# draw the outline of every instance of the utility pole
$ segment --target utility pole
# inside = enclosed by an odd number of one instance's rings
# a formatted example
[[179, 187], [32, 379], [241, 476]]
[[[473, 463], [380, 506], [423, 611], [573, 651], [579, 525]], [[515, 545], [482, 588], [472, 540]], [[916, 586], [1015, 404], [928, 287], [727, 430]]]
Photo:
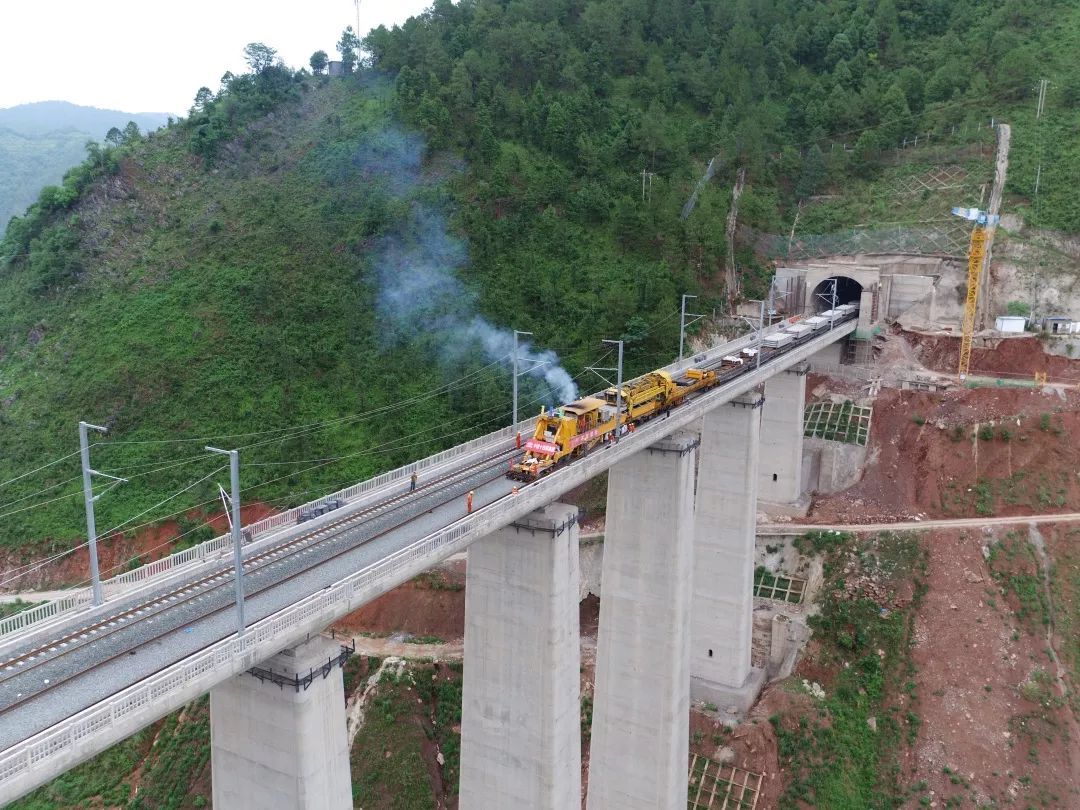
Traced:
[[240, 504], [239, 463], [238, 450], [224, 450], [206, 445], [205, 450], [212, 453], [229, 456], [230, 462], [231, 498], [231, 509], [232, 515], [230, 520], [233, 543], [235, 600], [236, 606], [237, 636], [243, 635], [246, 626], [244, 612], [244, 599], [242, 557], [242, 544]]
[[648, 181], [649, 200], [651, 203], [651, 193], [652, 181], [655, 176], [655, 173], [642, 169], [642, 200], [645, 201], [646, 197], [646, 178]]
[[519, 344], [518, 340], [519, 336], [532, 336], [533, 333], [525, 331], [514, 330], [513, 345], [513, 371], [512, 394], [512, 427], [518, 425], [518, 386], [519, 368], [518, 364], [519, 358]]
[[[704, 315], [685, 312], [687, 299], [697, 299], [697, 295], [682, 294], [681, 299], [680, 327], [678, 359], [683, 360], [684, 352], [685, 327], [705, 317]], [[688, 313], [692, 319], [688, 322], [686, 320]]]
[[[1040, 127], [1039, 148], [1039, 161], [1037, 167], [1037, 171], [1034, 190], [1034, 201], [1036, 213], [1038, 213], [1038, 197], [1041, 178], [1041, 167], [1042, 157], [1044, 153], [1043, 146], [1043, 139]], [[1046, 93], [1049, 81], [1044, 78], [1039, 80], [1039, 90], [1036, 115], [1036, 122], [1040, 119], [1044, 111]]]
[[1039, 86], [1036, 116], [1037, 121], [1042, 115], [1044, 110], [1045, 98], [1049, 82], [1048, 79], [1042, 78], [1039, 82]]
[[[764, 324], [766, 304], [764, 298], [760, 303], [759, 326], [758, 333], [756, 359], [755, 365], [756, 369], [760, 369], [761, 359], [761, 352], [763, 344], [764, 330]], [[771, 298], [771, 289], [770, 296]]]
[[834, 327], [835, 319], [835, 311], [837, 307], [837, 295], [838, 279], [834, 278], [832, 280], [831, 295], [830, 320], [830, 330]]
[[97, 549], [97, 535], [94, 506], [95, 501], [100, 497], [93, 494], [92, 476], [97, 475], [120, 483], [128, 480], [95, 471], [90, 467], [88, 433], [89, 428], [104, 434], [108, 432], [107, 428], [80, 421], [79, 427], [80, 450], [85, 506], [93, 605], [97, 606], [103, 604], [103, 598]]
[[623, 369], [623, 357], [624, 341], [603, 339], [602, 343], [618, 346], [617, 365], [614, 367], [586, 367], [586, 370], [593, 371], [607, 383], [607, 379], [599, 372], [616, 372], [616, 383], [615, 388], [616, 392], [615, 405], [615, 426], [614, 437], [616, 442], [618, 441], [620, 424], [622, 375]]
[[615, 406], [616, 412], [616, 423], [615, 440], [618, 441], [619, 437], [621, 406], [621, 393], [623, 362], [623, 355], [624, 343], [621, 339], [617, 341], [609, 340], [602, 341], [611, 344], [617, 344], [618, 348], [617, 363], [616, 400]]

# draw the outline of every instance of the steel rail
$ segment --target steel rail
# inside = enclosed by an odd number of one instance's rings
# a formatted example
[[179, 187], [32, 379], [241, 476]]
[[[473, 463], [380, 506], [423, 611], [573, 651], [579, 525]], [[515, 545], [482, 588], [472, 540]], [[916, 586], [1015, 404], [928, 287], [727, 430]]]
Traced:
[[[0, 686], [7, 681], [147, 619], [151, 619], [175, 607], [229, 585], [229, 581], [219, 581], [231, 574], [233, 565], [223, 565], [197, 580], [189, 581], [66, 634], [38, 645], [21, 654], [0, 662]], [[342, 532], [363, 523], [377, 514], [385, 514], [388, 506], [397, 503], [401, 505], [417, 500], [434, 487], [451, 483], [452, 479], [465, 477], [498, 460], [499, 464], [518, 450], [513, 449], [497, 453], [465, 467], [461, 467], [439, 478], [430, 480], [417, 488], [380, 501], [357, 512], [351, 513], [332, 523], [320, 525], [316, 530], [263, 549], [245, 558], [243, 564], [245, 572], [254, 573], [269, 564], [279, 562], [282, 550], [288, 550], [291, 556], [329, 541]], [[0, 716], [9, 709], [0, 707]], [[55, 656], [45, 657], [49, 652], [57, 652]], [[29, 661], [37, 661], [32, 666], [25, 666]]]
[[[85, 675], [127, 655], [131, 655], [171, 634], [178, 632], [179, 628], [169, 627], [154, 635], [64, 677], [51, 679], [45, 687], [29, 694], [0, 709], [0, 719], [9, 712], [39, 698], [70, 681]], [[424, 516], [426, 512], [420, 512], [356, 542], [347, 544], [327, 557], [318, 559], [279, 579], [253, 590], [247, 596], [252, 597], [279, 587], [288, 582], [353, 551], [357, 548], [395, 531]], [[206, 595], [216, 589], [229, 586], [231, 582], [226, 575], [225, 581], [213, 587], [170, 603], [164, 610], [142, 616], [137, 620], [113, 629], [109, 634], [133, 627], [138, 623]], [[313, 544], [292, 549], [287, 556], [294, 557], [309, 549], [340, 537], [344, 532], [357, 526], [341, 526], [330, 535]], [[232, 601], [202, 612], [185, 623], [190, 626], [233, 608]], [[461, 496], [455, 491], [444, 499], [436, 499], [432, 508], [444, 505]], [[499, 473], [482, 481], [481, 485], [500, 479], [502, 475], [502, 459], [498, 461]], [[207, 647], [235, 634], [228, 632], [207, 641]], [[428, 494], [437, 496], [455, 482], [449, 482]], [[150, 678], [172, 665], [170, 661], [145, 677]], [[466, 479], [479, 473], [474, 468], [483, 465], [474, 465], [469, 468], [471, 475], [457, 477]], [[281, 562], [281, 558], [277, 557], [271, 561], [267, 561], [260, 569]], [[407, 503], [400, 503], [391, 508], [391, 512], [404, 507]], [[492, 468], [496, 466], [492, 457], [485, 466]], [[493, 503], [511, 495], [504, 495], [493, 499]], [[86, 645], [81, 645], [62, 654], [67, 654]], [[29, 735], [21, 740], [15, 741], [15, 745], [34, 735]], [[19, 670], [20, 675], [31, 670]], [[103, 637], [99, 635], [92, 640], [96, 641]]]

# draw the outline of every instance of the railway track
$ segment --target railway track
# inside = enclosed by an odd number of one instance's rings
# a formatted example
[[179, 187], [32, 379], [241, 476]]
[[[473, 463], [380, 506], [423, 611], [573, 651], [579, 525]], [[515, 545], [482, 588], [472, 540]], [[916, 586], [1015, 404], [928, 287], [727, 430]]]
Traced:
[[[233, 567], [227, 564], [194, 582], [181, 585], [131, 608], [105, 618], [0, 663], [0, 718], [91, 672], [155, 644], [171, 634], [235, 609], [231, 586]], [[316, 530], [259, 552], [244, 560], [245, 579], [255, 579], [268, 569], [299, 561], [292, 572], [247, 590], [244, 599], [250, 599], [279, 587], [396, 530], [461, 497], [464, 492], [503, 478], [505, 461], [518, 450], [512, 449], [498, 452], [409, 491], [391, 497]], [[206, 602], [180, 621], [149, 632], [120, 649], [105, 651], [100, 642], [149, 623], [166, 614], [178, 615], [178, 608]], [[372, 517], [388, 515], [414, 506], [413, 513], [370, 534], [359, 531]], [[64, 672], [63, 657], [98, 645], [98, 658]], [[209, 645], [233, 633], [229, 632], [204, 641]], [[21, 740], [4, 740], [5, 747]]]
[[[54, 724], [100, 699], [92, 685], [74, 699], [68, 684], [123, 659], [160, 646], [163, 640], [181, 631], [192, 632], [195, 624], [203, 624], [204, 634], [193, 640], [201, 648], [234, 634], [224, 615], [235, 609], [232, 593], [232, 565], [225, 563], [195, 580], [180, 585], [0, 662], [0, 733], [0, 751], [36, 733], [44, 725]], [[415, 491], [403, 491], [317, 529], [254, 553], [243, 561], [249, 601], [317, 571], [332, 563], [452, 502], [466, 492], [505, 478], [505, 463], [520, 450], [510, 447], [426, 482]], [[153, 669], [140, 668], [135, 681], [149, 677], [189, 654], [181, 643], [167, 651], [153, 650]], [[755, 369], [758, 360], [722, 371], [723, 359], [717, 359], [697, 367], [720, 370], [718, 388]], [[782, 348], [763, 348], [759, 365], [768, 365], [800, 345], [802, 341]], [[34, 704], [35, 721], [22, 721], [18, 730], [12, 711]], [[512, 494], [505, 490], [477, 506], [486, 506]], [[263, 604], [258, 619], [282, 608]], [[377, 522], [393, 514], [394, 518], [381, 527]], [[54, 697], [54, 708], [41, 707]], [[289, 569], [275, 574], [270, 569]]]

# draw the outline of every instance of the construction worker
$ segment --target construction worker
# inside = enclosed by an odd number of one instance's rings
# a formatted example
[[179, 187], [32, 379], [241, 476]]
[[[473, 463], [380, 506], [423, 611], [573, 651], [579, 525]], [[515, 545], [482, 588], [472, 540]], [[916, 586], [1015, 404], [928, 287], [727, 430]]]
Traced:
[[473, 509], [474, 491], [469, 491], [467, 495], [467, 514], [471, 514]]
[[410, 492], [415, 491], [417, 486], [418, 476], [416, 472], [414, 471], [411, 476], [410, 483]]
[[516, 435], [516, 448], [519, 449], [522, 447], [522, 435], [519, 430]]
[[518, 494], [519, 490], [518, 486], [514, 485], [511, 492], [512, 496], [516, 496]]

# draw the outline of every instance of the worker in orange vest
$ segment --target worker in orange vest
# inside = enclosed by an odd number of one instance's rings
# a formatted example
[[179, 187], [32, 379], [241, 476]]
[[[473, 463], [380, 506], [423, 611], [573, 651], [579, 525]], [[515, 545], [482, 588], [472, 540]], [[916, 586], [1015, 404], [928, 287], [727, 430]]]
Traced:
[[516, 435], [516, 448], [519, 449], [522, 447], [522, 435], [520, 431]]
[[474, 491], [469, 491], [467, 495], [467, 514], [471, 514], [473, 507]]

